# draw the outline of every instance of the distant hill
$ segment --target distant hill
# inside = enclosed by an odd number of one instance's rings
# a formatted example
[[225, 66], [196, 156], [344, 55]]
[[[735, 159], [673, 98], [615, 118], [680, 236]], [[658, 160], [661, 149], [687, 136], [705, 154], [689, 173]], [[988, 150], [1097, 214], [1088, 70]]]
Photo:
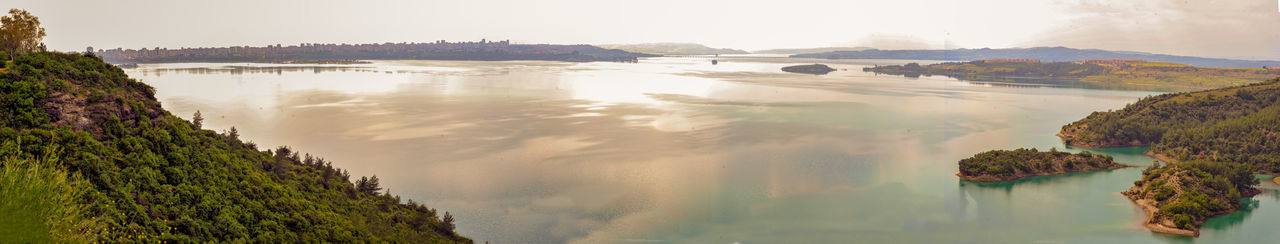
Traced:
[[1001, 58], [1023, 58], [1038, 59], [1043, 62], [1055, 62], [1078, 61], [1086, 59], [1143, 59], [1147, 61], [1167, 62], [1178, 63], [1202, 67], [1258, 68], [1265, 66], [1272, 67], [1280, 66], [1280, 61], [1264, 61], [1209, 58], [1121, 51], [1112, 51], [1093, 49], [1077, 49], [1062, 47], [1036, 47], [1030, 48], [988, 49], [916, 50], [883, 50], [873, 49], [857, 51], [835, 51], [792, 55], [791, 57], [806, 58], [851, 59], [903, 59], [968, 61]]
[[771, 49], [751, 51], [751, 53], [758, 54], [796, 54], [819, 53], [841, 51], [856, 51], [869, 50], [874, 48], [864, 47], [823, 47], [819, 48], [802, 48], [780, 49]]
[[595, 45], [595, 46], [608, 49], [617, 49], [629, 52], [664, 55], [704, 55], [727, 54], [749, 54], [749, 52], [741, 50], [724, 48], [714, 48], [705, 46], [700, 44], [690, 43], [644, 43], [640, 44], [613, 44]]

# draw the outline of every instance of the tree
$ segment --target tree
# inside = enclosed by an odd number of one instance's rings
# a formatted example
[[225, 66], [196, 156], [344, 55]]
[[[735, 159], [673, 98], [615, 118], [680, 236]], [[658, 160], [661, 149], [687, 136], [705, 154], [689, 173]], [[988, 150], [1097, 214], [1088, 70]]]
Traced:
[[453, 233], [456, 227], [454, 223], [454, 219], [452, 215], [448, 212], [447, 213], [447, 210], [442, 219], [442, 222], [443, 226], [447, 233]]
[[227, 133], [227, 137], [231, 139], [232, 140], [238, 140], [239, 133], [236, 127], [232, 126], [228, 132]]
[[378, 178], [375, 174], [374, 176], [367, 178], [362, 176], [361, 179], [356, 182], [356, 187], [358, 191], [366, 194], [376, 196], [378, 192], [383, 189], [379, 185], [380, 183]]
[[42, 39], [46, 35], [43, 27], [41, 27], [38, 18], [34, 16], [25, 10], [17, 9], [11, 9], [8, 16], [0, 17], [0, 48], [8, 53], [12, 59], [24, 53], [36, 50], [43, 46]]
[[202, 127], [203, 118], [201, 113], [198, 109], [193, 116], [192, 120], [193, 126], [194, 124], [195, 129], [201, 129]]

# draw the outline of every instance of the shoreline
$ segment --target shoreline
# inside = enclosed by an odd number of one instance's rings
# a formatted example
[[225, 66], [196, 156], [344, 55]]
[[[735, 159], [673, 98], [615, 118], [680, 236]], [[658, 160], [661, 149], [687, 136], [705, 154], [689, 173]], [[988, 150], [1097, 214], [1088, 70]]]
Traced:
[[[1104, 148], [1125, 147], [1131, 147], [1150, 146], [1155, 143], [1130, 142], [1126, 144], [1112, 143], [1108, 144], [1094, 143], [1089, 143], [1085, 144], [1064, 142], [1064, 145], [1074, 147], [1078, 147], [1086, 149], [1100, 149]], [[1058, 138], [1065, 140], [1070, 139], [1067, 137], [1075, 137], [1075, 135], [1070, 135], [1064, 134], [1065, 129], [1055, 134]]]
[[1158, 208], [1154, 206], [1150, 200], [1144, 199], [1138, 199], [1136, 200], [1126, 195], [1126, 197], [1143, 209], [1147, 216], [1143, 221], [1143, 226], [1147, 228], [1150, 232], [1159, 233], [1190, 237], [1198, 237], [1200, 233], [1198, 230], [1194, 231], [1190, 230], [1181, 229], [1166, 225], [1165, 223], [1151, 223], [1155, 216], [1154, 215]]
[[1165, 155], [1156, 153], [1155, 154], [1153, 150], [1149, 150], [1143, 153], [1143, 154], [1151, 157], [1161, 162], [1168, 163], [1176, 163], [1179, 161]]
[[[1029, 175], [1015, 176], [1011, 176], [1011, 178], [1001, 178], [989, 175], [975, 176], [965, 176], [958, 172], [954, 175], [961, 179], [974, 182], [987, 183], [994, 183], [1012, 181], [1027, 178], [1041, 176], [1047, 176], [1060, 175], [1085, 172], [1092, 172], [1110, 170], [1133, 167], [1139, 167], [1139, 165], [1132, 165], [1116, 163], [1119, 167], [1098, 168], [1100, 169], [1065, 172], [1060, 172], [1048, 173], [1042, 172]], [[995, 179], [993, 180], [987, 180], [983, 178]]]

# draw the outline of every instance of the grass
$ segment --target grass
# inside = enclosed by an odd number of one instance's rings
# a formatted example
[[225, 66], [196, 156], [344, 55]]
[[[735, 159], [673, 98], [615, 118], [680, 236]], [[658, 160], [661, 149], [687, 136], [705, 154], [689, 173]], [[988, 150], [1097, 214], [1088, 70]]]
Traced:
[[76, 202], [84, 191], [79, 180], [68, 176], [66, 172], [54, 163], [35, 160], [21, 160], [12, 158], [0, 159], [0, 215], [0, 241], [19, 243], [86, 243], [95, 241], [96, 220], [85, 217], [84, 206]]

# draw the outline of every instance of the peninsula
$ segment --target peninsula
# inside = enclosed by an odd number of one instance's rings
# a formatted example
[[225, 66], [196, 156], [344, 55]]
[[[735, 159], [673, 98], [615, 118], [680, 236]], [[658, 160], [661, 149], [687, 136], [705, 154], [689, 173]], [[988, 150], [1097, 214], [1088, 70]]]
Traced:
[[1148, 217], [1143, 224], [1154, 232], [1186, 236], [1199, 236], [1199, 226], [1212, 216], [1234, 212], [1243, 206], [1238, 199], [1255, 195], [1262, 191], [1252, 187], [1259, 184], [1250, 171], [1248, 165], [1198, 160], [1189, 162], [1164, 165], [1154, 164], [1143, 172], [1143, 179], [1136, 181], [1131, 189], [1121, 193], [1136, 203], [1146, 212]]
[[181, 48], [177, 49], [159, 48], [93, 50], [92, 47], [85, 49], [102, 57], [105, 61], [118, 64], [139, 63], [210, 62], [326, 63], [331, 62], [350, 62], [354, 60], [468, 60], [489, 61], [534, 60], [577, 62], [605, 61], [610, 62], [636, 62], [641, 57], [654, 57], [658, 55], [636, 53], [587, 45], [517, 44], [513, 44], [508, 41], [448, 42], [442, 40], [428, 43], [337, 44], [304, 43], [296, 45], [284, 46], [279, 44], [260, 47], [239, 46], [212, 48]]
[[1144, 98], [1119, 110], [1093, 113], [1082, 119], [1064, 126], [1058, 134], [1067, 145], [1091, 148], [1132, 146], [1151, 146], [1151, 153], [1165, 161], [1185, 161], [1201, 159], [1251, 164], [1257, 173], [1280, 173], [1280, 114], [1280, 78], [1255, 84], [1203, 91], [1166, 94]]
[[1020, 148], [1013, 150], [994, 150], [981, 153], [959, 161], [959, 177], [966, 180], [980, 182], [995, 182], [1015, 180], [1027, 177], [1063, 174], [1077, 172], [1103, 170], [1130, 167], [1127, 165], [1116, 163], [1111, 156], [1102, 154], [1093, 154], [1086, 152], [1075, 154], [1053, 150], [1042, 152], [1035, 149], [1028, 149]]
[[1134, 187], [1123, 193], [1146, 211], [1149, 217], [1144, 223], [1151, 231], [1178, 235], [1197, 236], [1200, 225], [1210, 217], [1233, 212], [1240, 208], [1239, 199], [1257, 194], [1255, 173], [1275, 174], [1280, 172], [1280, 111], [1280, 78], [1259, 83], [1195, 92], [1174, 93], [1144, 98], [1119, 110], [1093, 113], [1083, 119], [1064, 126], [1058, 135], [1069, 145], [1085, 147], [1151, 146], [1150, 155], [1170, 164], [1164, 166], [1154, 165], [1144, 172], [1143, 178], [1134, 182]]

